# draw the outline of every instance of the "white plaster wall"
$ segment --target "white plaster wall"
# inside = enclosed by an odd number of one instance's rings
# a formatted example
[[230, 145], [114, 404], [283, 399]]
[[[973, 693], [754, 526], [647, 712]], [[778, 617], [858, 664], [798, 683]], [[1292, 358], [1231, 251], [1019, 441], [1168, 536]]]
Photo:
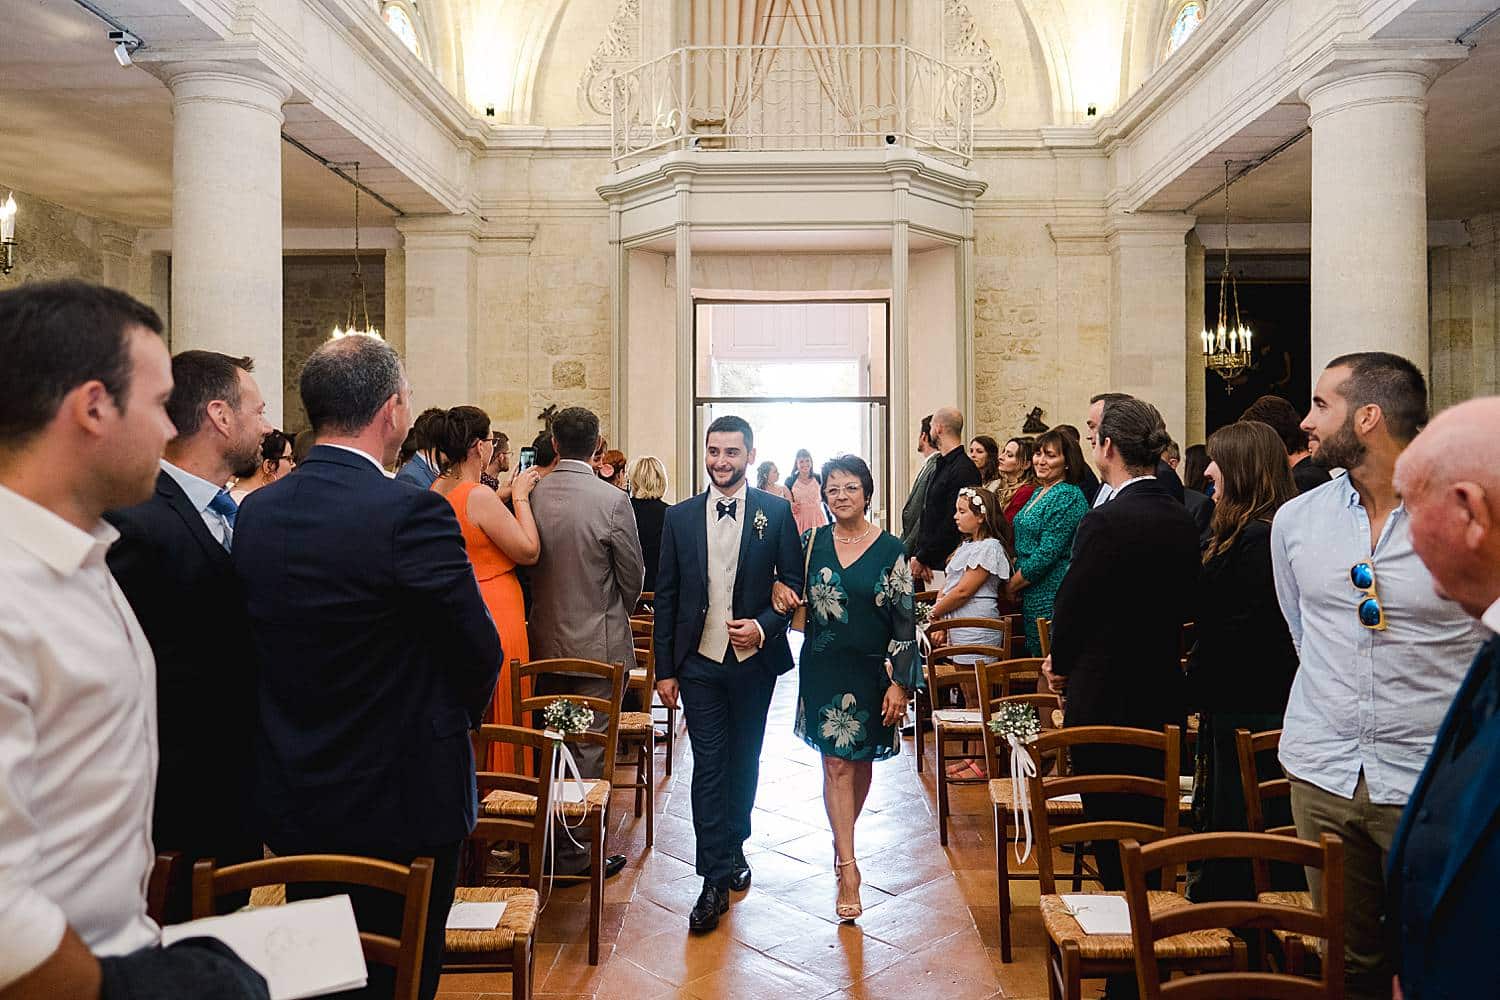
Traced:
[[[891, 428], [894, 448], [912, 449], [921, 418], [944, 406], [962, 406], [963, 395], [957, 381], [956, 339], [957, 335], [955, 251], [950, 247], [909, 254], [908, 389], [910, 428]], [[891, 492], [893, 497], [904, 498], [911, 484], [907, 481]], [[908, 465], [913, 476], [918, 466], [914, 457]]]
[[673, 270], [666, 255], [648, 251], [634, 251], [629, 254], [627, 366], [624, 379], [628, 396], [627, 411], [624, 417], [630, 459], [642, 455], [656, 455], [667, 467], [669, 479], [668, 502], [683, 498], [691, 479], [686, 470], [678, 468], [676, 450], [676, 379], [675, 294], [672, 282]]

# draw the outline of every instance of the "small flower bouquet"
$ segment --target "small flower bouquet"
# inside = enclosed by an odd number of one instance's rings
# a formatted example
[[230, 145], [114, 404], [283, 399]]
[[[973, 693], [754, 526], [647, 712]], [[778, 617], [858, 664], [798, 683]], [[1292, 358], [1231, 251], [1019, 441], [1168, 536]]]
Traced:
[[768, 520], [763, 510], [757, 510], [753, 519], [752, 523], [758, 539], [763, 539], [765, 529], [768, 523]]
[[1023, 745], [1033, 743], [1040, 733], [1040, 724], [1035, 708], [1029, 704], [1019, 703], [1006, 703], [1001, 706], [999, 710], [989, 721], [989, 728], [996, 735], [1007, 741], [1012, 740]]
[[561, 741], [578, 735], [589, 730], [594, 720], [593, 710], [563, 697], [551, 703], [543, 711], [543, 720], [546, 727], [546, 735], [555, 740]]
[[931, 622], [931, 615], [934, 605], [929, 602], [916, 602], [914, 606], [915, 622], [918, 629], [924, 628]]

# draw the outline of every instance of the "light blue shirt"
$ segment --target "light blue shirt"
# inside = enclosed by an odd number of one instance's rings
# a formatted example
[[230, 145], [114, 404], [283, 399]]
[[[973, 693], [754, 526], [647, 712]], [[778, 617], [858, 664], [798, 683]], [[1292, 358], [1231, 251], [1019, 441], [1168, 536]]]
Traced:
[[232, 529], [227, 520], [219, 513], [210, 509], [209, 505], [223, 488], [184, 470], [162, 458], [159, 465], [180, 486], [203, 520], [211, 535], [226, 548], [230, 548], [232, 537]]
[[[1389, 514], [1372, 557], [1369, 518], [1347, 474], [1291, 500], [1278, 511], [1272, 529], [1272, 560], [1278, 599], [1300, 657], [1285, 716], [1279, 752], [1280, 764], [1290, 774], [1335, 795], [1352, 798], [1362, 769], [1374, 804], [1405, 804], [1426, 762], [1442, 720], [1484, 638], [1484, 630], [1456, 604], [1438, 597], [1431, 576], [1411, 545], [1409, 518], [1403, 504]], [[1363, 595], [1349, 579], [1352, 566], [1369, 559], [1388, 629], [1368, 630], [1358, 620], [1357, 607]]]

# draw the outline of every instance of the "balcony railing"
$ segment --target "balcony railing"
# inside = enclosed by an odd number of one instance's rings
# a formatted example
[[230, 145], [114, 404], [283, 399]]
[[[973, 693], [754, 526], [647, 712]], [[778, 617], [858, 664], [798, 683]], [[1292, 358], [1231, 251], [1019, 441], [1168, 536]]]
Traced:
[[611, 78], [612, 153], [616, 169], [642, 158], [682, 149], [745, 151], [842, 150], [902, 144], [966, 166], [972, 157], [976, 78], [972, 71], [942, 62], [905, 45], [777, 46], [686, 46]]

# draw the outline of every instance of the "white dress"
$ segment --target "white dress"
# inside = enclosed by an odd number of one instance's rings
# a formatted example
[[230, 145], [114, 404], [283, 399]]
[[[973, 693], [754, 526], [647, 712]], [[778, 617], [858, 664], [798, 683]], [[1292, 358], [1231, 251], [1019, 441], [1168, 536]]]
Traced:
[[[949, 560], [945, 572], [944, 595], [957, 584], [968, 569], [981, 567], [990, 574], [977, 591], [963, 604], [949, 613], [947, 618], [999, 618], [999, 596], [1001, 587], [1011, 577], [1011, 569], [1002, 544], [997, 538], [964, 541]], [[946, 639], [947, 645], [1001, 645], [1001, 632], [993, 629], [973, 628], [950, 629]], [[980, 659], [975, 653], [954, 657], [955, 662], [972, 663]]]

